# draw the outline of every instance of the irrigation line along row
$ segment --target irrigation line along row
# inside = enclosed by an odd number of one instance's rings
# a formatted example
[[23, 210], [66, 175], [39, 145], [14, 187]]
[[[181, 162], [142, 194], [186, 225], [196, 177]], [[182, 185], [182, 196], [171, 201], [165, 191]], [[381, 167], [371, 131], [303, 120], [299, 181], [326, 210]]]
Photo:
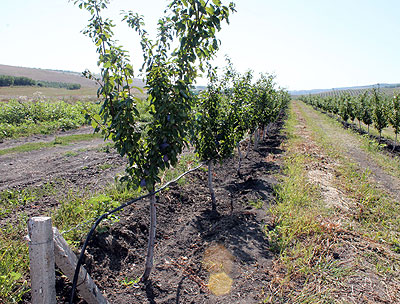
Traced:
[[173, 183], [177, 181], [186, 175], [198, 169], [204, 165], [204, 163], [202, 163], [196, 167], [185, 172], [179, 176], [175, 179], [167, 183], [163, 186], [155, 191], [131, 200], [116, 208], [112, 210], [105, 213], [96, 219], [96, 221], [87, 235], [84, 243], [81, 250], [80, 254], [75, 271], [73, 281], [70, 299], [68, 304], [73, 304], [73, 300], [75, 293], [76, 288], [80, 269], [88, 243], [92, 236], [95, 230], [102, 220], [110, 215], [115, 213], [129, 206], [138, 201], [149, 197], [158, 193], [166, 188]]
[[[63, 231], [59, 232], [62, 234], [60, 235], [63, 235], [70, 232], [83, 226], [87, 225], [91, 222], [97, 219], [98, 218], [92, 218], [84, 222], [80, 223], [74, 227], [70, 228], [70, 229]], [[237, 145], [238, 146], [242, 143], [250, 138], [250, 136], [247, 136], [247, 137], [241, 140]]]
[[[202, 167], [206, 163], [202, 163], [196, 167], [185, 172], [176, 178], [155, 191], [131, 200], [120, 206], [98, 217], [86, 237], [86, 239], [82, 247], [74, 275], [71, 293], [69, 304], [73, 304], [73, 300], [75, 293], [78, 278], [83, 259], [88, 243], [92, 236], [95, 230], [102, 220], [110, 215], [119, 211], [125, 208], [138, 201], [149, 197], [154, 194], [158, 193], [166, 188], [171, 184], [177, 181], [186, 175]], [[80, 224], [75, 227], [63, 232], [63, 234], [75, 229], [80, 226], [82, 226], [94, 220], [95, 219], [90, 220]], [[241, 140], [238, 144], [239, 145], [251, 137], [251, 134], [245, 138]]]

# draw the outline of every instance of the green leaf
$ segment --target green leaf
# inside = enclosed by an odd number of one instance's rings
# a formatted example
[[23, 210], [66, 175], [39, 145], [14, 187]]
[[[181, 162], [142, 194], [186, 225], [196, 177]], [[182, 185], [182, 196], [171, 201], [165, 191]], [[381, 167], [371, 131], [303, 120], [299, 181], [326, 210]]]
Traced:
[[206, 8], [206, 10], [209, 15], [213, 15], [215, 11], [213, 6], [210, 6]]

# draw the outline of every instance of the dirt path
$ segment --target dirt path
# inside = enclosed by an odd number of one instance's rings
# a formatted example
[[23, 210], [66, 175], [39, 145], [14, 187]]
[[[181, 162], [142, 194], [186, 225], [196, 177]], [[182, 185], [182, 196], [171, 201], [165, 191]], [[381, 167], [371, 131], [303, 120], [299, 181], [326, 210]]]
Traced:
[[23, 137], [15, 139], [7, 139], [0, 141], [0, 150], [2, 149], [11, 148], [19, 146], [23, 144], [31, 143], [44, 142], [52, 142], [58, 137], [81, 134], [92, 134], [94, 129], [90, 126], [86, 126], [81, 128], [65, 131], [58, 131], [53, 134], [45, 135], [39, 134], [27, 137]]
[[347, 157], [357, 164], [362, 168], [367, 169], [371, 172], [371, 176], [378, 185], [392, 196], [396, 200], [400, 201], [400, 180], [397, 178], [389, 174], [383, 169], [364, 151], [360, 147], [362, 144], [359, 138], [356, 138], [360, 135], [352, 134], [346, 132], [341, 128], [334, 125], [321, 118], [321, 114], [304, 105], [305, 104], [299, 102], [295, 104], [314, 122], [329, 139], [331, 142], [340, 147]]
[[[59, 179], [79, 185], [98, 183], [97, 178], [90, 178], [97, 173], [99, 165], [109, 164], [117, 170], [122, 170], [123, 160], [115, 153], [106, 153], [99, 148], [105, 143], [102, 139], [91, 139], [93, 140], [78, 142], [70, 145], [51, 148], [45, 148], [29, 152], [8, 154], [0, 157], [0, 191], [12, 188], [23, 188], [29, 186], [36, 186], [47, 182]], [[111, 177], [107, 175], [102, 178], [107, 179]], [[46, 138], [50, 141], [52, 139]]]

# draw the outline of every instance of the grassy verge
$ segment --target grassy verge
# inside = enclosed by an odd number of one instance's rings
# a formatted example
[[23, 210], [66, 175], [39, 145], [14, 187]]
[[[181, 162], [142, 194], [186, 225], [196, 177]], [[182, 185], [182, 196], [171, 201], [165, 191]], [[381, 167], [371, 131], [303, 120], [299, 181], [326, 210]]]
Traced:
[[[351, 214], [351, 218], [357, 223], [357, 229], [365, 236], [379, 242], [383, 242], [390, 245], [394, 251], [400, 253], [400, 203], [392, 199], [372, 181], [369, 171], [361, 168], [350, 160], [344, 157], [342, 152], [336, 141], [332, 141], [331, 137], [322, 131], [315, 123], [315, 119], [308, 116], [305, 112], [301, 110], [303, 116], [315, 135], [316, 142], [330, 155], [335, 157], [336, 161], [342, 165], [338, 169], [338, 174], [335, 182], [335, 186], [343, 190], [352, 201], [354, 207]], [[400, 174], [400, 165], [396, 164], [398, 160], [380, 153], [379, 149], [368, 149], [365, 145], [367, 139], [361, 138], [361, 148], [373, 159], [382, 164], [386, 164], [384, 167], [388, 173], [397, 176]], [[333, 132], [345, 132], [355, 137], [351, 132], [340, 129], [327, 118], [319, 113], [320, 119], [333, 128]], [[391, 170], [387, 169], [389, 165]]]
[[[49, 210], [47, 215], [52, 217], [53, 223], [61, 232], [66, 232], [62, 235], [73, 248], [77, 248], [95, 220], [100, 215], [141, 194], [118, 182], [111, 184], [101, 191], [95, 192], [73, 189], [67, 193], [63, 193], [59, 190], [63, 188], [62, 181], [56, 181], [38, 188], [18, 190], [7, 190], [0, 193], [0, 219], [20, 209], [28, 208], [32, 204], [47, 196], [54, 196], [59, 204], [56, 208]], [[17, 303], [29, 289], [28, 279], [29, 275], [29, 266], [28, 247], [22, 237], [27, 234], [26, 227], [27, 217], [21, 213], [13, 218], [13, 223], [0, 224], [0, 303]], [[175, 178], [196, 165], [198, 161], [193, 153], [185, 153], [180, 159], [176, 167], [161, 172], [161, 178], [164, 183]], [[105, 221], [98, 229], [102, 230], [107, 229], [115, 222], [119, 220], [119, 214], [115, 214]]]
[[[274, 219], [266, 232], [269, 239], [270, 247], [277, 255], [273, 268], [270, 272], [273, 278], [264, 291], [264, 303], [367, 303], [364, 294], [380, 303], [393, 303], [400, 296], [399, 281], [400, 255], [398, 255], [399, 217], [399, 205], [379, 190], [369, 177], [368, 173], [354, 165], [344, 157], [340, 148], [329, 135], [324, 134], [319, 127], [314, 116], [310, 119], [304, 112], [299, 115], [304, 118], [301, 123], [297, 118], [292, 105], [291, 111], [284, 131], [289, 139], [285, 144], [286, 153], [283, 158], [284, 169], [280, 177], [280, 184], [276, 188], [277, 205], [270, 209]], [[324, 191], [319, 184], [311, 181], [309, 173], [316, 168], [323, 170], [333, 170], [332, 185], [342, 193], [350, 204], [348, 209], [327, 203]], [[308, 133], [302, 133], [304, 124]], [[364, 284], [365, 280], [371, 282], [368, 286]]]
[[333, 301], [332, 289], [338, 279], [347, 273], [347, 269], [338, 267], [334, 249], [335, 237], [320, 220], [328, 215], [328, 210], [321, 202], [318, 187], [310, 183], [307, 178], [307, 165], [316, 161], [311, 154], [298, 152], [298, 146], [302, 144], [302, 139], [295, 135], [295, 127], [298, 123], [295, 116], [291, 111], [284, 131], [289, 139], [286, 145], [287, 154], [284, 159], [284, 170], [280, 180], [280, 184], [276, 188], [277, 204], [270, 211], [274, 218], [273, 224], [266, 233], [269, 239], [271, 248], [278, 256], [275, 266], [274, 280], [272, 281], [266, 294], [264, 303], [328, 303]]

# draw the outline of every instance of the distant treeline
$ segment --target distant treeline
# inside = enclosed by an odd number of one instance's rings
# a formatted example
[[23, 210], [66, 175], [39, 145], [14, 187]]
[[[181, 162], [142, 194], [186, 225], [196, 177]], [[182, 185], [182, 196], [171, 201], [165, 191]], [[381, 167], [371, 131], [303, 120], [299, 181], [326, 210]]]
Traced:
[[77, 90], [81, 88], [81, 85], [76, 83], [51, 82], [45, 81], [37, 81], [27, 77], [20, 76], [16, 77], [12, 76], [0, 75], [0, 87], [17, 86], [33, 86], [44, 87], [61, 88], [65, 88], [71, 90]]

